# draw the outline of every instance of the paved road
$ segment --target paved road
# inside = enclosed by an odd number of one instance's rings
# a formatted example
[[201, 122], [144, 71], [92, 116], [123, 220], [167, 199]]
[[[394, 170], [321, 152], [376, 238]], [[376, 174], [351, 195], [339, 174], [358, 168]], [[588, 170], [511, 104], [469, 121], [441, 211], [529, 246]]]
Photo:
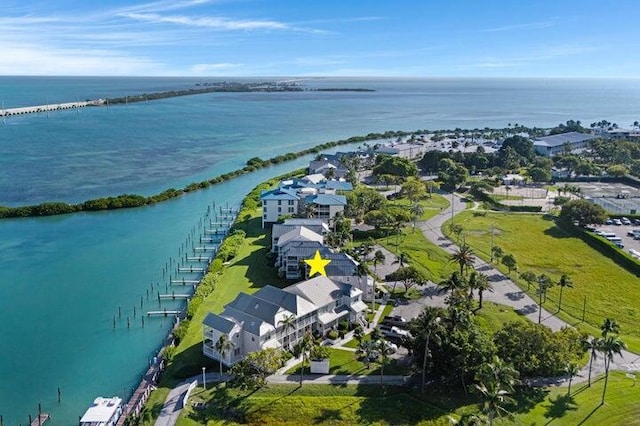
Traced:
[[[510, 306], [533, 322], [538, 322], [538, 304], [524, 292], [510, 279], [499, 271], [492, 265], [477, 258], [474, 268], [488, 276], [494, 287], [494, 293], [484, 292], [484, 300]], [[454, 253], [458, 248], [454, 243], [446, 238], [442, 232], [442, 227], [445, 222], [453, 217], [455, 223], [455, 215], [465, 209], [466, 205], [462, 198], [456, 195], [451, 206], [429, 220], [418, 224], [426, 238], [449, 253]], [[416, 316], [408, 314], [421, 310], [425, 306], [443, 306], [444, 298], [437, 294], [437, 287], [431, 284], [423, 292], [424, 296], [413, 304], [398, 306], [394, 312], [403, 315], [403, 311], [408, 317]], [[611, 369], [631, 372], [640, 372], [640, 355], [627, 351], [623, 351], [621, 356], [615, 356], [611, 365]], [[553, 330], [559, 330], [570, 325], [551, 313], [542, 309], [542, 323]], [[604, 372], [604, 360], [600, 355], [593, 363], [592, 377]], [[588, 372], [588, 363], [573, 381], [578, 382], [587, 380]], [[561, 385], [566, 383], [566, 378], [547, 379], [544, 384], [552, 384]]]
[[[182, 403], [189, 386], [193, 381], [197, 381], [201, 386], [202, 382], [202, 376], [198, 375], [186, 380], [171, 390], [155, 423], [155, 426], [174, 426], [183, 407]], [[226, 374], [221, 375], [218, 373], [207, 373], [205, 376], [206, 383], [211, 383], [229, 380], [229, 376]]]

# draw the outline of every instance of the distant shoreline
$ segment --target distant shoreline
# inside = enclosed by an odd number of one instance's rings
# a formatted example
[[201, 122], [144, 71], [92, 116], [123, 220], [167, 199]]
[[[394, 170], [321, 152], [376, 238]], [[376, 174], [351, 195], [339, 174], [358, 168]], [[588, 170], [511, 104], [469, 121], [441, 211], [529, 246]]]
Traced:
[[296, 152], [285, 153], [266, 160], [255, 157], [248, 160], [243, 168], [232, 171], [204, 181], [192, 183], [181, 189], [169, 188], [159, 193], [148, 196], [133, 194], [122, 194], [115, 196], [92, 199], [74, 204], [63, 202], [45, 202], [35, 205], [8, 207], [0, 205], [0, 219], [50, 216], [83, 212], [99, 211], [141, 207], [158, 203], [176, 198], [186, 193], [198, 191], [248, 173], [274, 165], [293, 160], [309, 154], [319, 154], [323, 150], [335, 147], [374, 140], [378, 140], [408, 136], [418, 132], [394, 131], [388, 131], [384, 133], [370, 133], [365, 136], [356, 136], [341, 140], [328, 142]]
[[161, 99], [210, 93], [259, 93], [292, 92], [375, 92], [375, 89], [367, 88], [308, 88], [294, 82], [287, 82], [279, 83], [273, 82], [245, 83], [231, 82], [209, 83], [195, 83], [195, 88], [138, 94], [119, 97], [71, 102], [0, 109], [0, 117], [7, 117], [11, 116], [81, 108], [92, 106], [104, 106], [144, 102]]

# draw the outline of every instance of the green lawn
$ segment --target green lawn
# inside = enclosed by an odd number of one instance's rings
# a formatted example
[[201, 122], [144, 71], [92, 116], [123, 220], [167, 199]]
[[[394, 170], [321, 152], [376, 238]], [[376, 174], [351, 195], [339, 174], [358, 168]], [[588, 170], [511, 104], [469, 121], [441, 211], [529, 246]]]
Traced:
[[[301, 387], [290, 385], [272, 385], [254, 392], [231, 389], [220, 386], [205, 391], [197, 387], [190, 399], [190, 404], [181, 414], [177, 424], [181, 426], [209, 425], [264, 424], [302, 425], [311, 424], [352, 425], [356, 424], [395, 425], [413, 424], [420, 425], [448, 425], [447, 416], [479, 411], [477, 395], [464, 395], [449, 388], [428, 388], [424, 395], [408, 388], [387, 386], [319, 385], [306, 384]], [[589, 389], [584, 383], [573, 384], [570, 398], [566, 396], [567, 388], [536, 389], [517, 396], [518, 406], [512, 408], [513, 418], [496, 419], [496, 425], [513, 425], [532, 426], [555, 425], [611, 426], [640, 425], [640, 387], [622, 373], [611, 373], [605, 404], [600, 405], [604, 379], [600, 376]], [[195, 411], [192, 407], [192, 402], [206, 402], [208, 407], [202, 411]]]
[[[420, 205], [423, 207], [424, 211], [423, 215], [421, 216], [419, 220], [424, 221], [429, 219], [439, 213], [443, 209], [449, 206], [449, 202], [446, 198], [441, 195], [437, 194], [432, 194], [431, 198], [426, 198], [419, 201]], [[397, 205], [409, 208], [412, 204], [409, 200], [405, 198], [394, 200], [390, 203]]]
[[[494, 226], [493, 244], [514, 255], [517, 261], [519, 271], [531, 271], [537, 274], [548, 274], [556, 283], [564, 272], [573, 280], [573, 288], [564, 288], [562, 310], [558, 315], [568, 322], [585, 331], [597, 333], [597, 328], [607, 316], [616, 319], [621, 325], [623, 337], [632, 350], [640, 351], [640, 331], [637, 327], [640, 316], [640, 295], [638, 278], [576, 237], [570, 235], [555, 225], [554, 221], [540, 215], [520, 214], [488, 213], [484, 216], [477, 216], [467, 210], [456, 217], [455, 222], [463, 226], [463, 235], [478, 255], [488, 260], [491, 242], [490, 229]], [[554, 313], [558, 311], [559, 287], [555, 286], [549, 290], [545, 308]], [[582, 320], [583, 303], [586, 299], [585, 324]], [[537, 301], [534, 286], [527, 292]], [[526, 290], [526, 282], [519, 283]], [[512, 273], [511, 278], [518, 278], [516, 273]], [[505, 274], [507, 269], [499, 265]]]
[[514, 309], [509, 306], [483, 301], [483, 308], [475, 311], [475, 320], [481, 327], [492, 334], [500, 330], [506, 324], [510, 322], [527, 321], [524, 317], [517, 313]]
[[[371, 362], [369, 370], [364, 363], [357, 360], [355, 352], [337, 348], [330, 348], [330, 370], [329, 374], [344, 375], [380, 375], [380, 364]], [[401, 375], [408, 374], [408, 369], [397, 365], [396, 360], [389, 360], [385, 365], [383, 373], [386, 375]], [[300, 374], [300, 363], [287, 371], [286, 374]], [[305, 362], [305, 374], [309, 374], [309, 362]]]
[[220, 387], [203, 392], [201, 388], [196, 389], [190, 401], [201, 401], [210, 403], [204, 411], [194, 411], [191, 407], [182, 411], [177, 426], [254, 424], [300, 425], [322, 424], [341, 425], [407, 425], [440, 426], [448, 425], [446, 411], [431, 401], [439, 401], [440, 395], [431, 394], [431, 398], [424, 397], [400, 387], [377, 386], [329, 385], [273, 385], [254, 392], [244, 392]]
[[567, 391], [566, 387], [551, 389], [542, 401], [529, 410], [522, 412], [517, 412], [513, 420], [505, 419], [495, 423], [506, 425], [514, 424], [531, 426], [554, 425], [614, 426], [631, 425], [640, 425], [640, 385], [636, 385], [635, 380], [629, 378], [623, 373], [611, 373], [604, 405], [600, 405], [604, 381], [603, 377], [599, 378], [589, 389], [585, 384], [574, 384], [571, 389], [571, 396], [566, 395]]
[[[413, 229], [409, 226], [402, 229], [400, 234], [377, 239], [377, 243], [383, 246], [388, 250], [396, 255], [401, 252], [405, 252], [409, 258], [409, 263], [422, 271], [428, 279], [434, 282], [438, 282], [443, 280], [456, 270], [455, 266], [449, 262], [449, 255], [439, 247], [427, 240], [419, 229]], [[403, 288], [400, 284], [397, 288]]]

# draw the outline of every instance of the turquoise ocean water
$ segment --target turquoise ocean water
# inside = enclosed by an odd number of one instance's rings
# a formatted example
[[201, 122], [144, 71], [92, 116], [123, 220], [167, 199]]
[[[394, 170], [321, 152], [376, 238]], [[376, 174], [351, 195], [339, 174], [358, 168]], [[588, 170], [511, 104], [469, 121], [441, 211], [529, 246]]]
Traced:
[[[105, 108], [95, 108], [7, 118], [0, 126], [0, 205], [22, 205], [54, 200], [73, 202], [124, 192], [150, 194], [171, 187], [178, 187], [242, 167], [248, 158], [255, 156], [266, 158], [328, 141], [376, 131], [454, 128], [506, 127], [509, 122], [535, 126], [552, 126], [572, 118], [587, 123], [607, 118], [624, 128], [640, 118], [640, 80], [590, 80], [428, 79], [420, 80], [316, 79], [304, 81], [312, 87], [373, 87], [377, 92], [230, 93], [207, 94]], [[146, 300], [146, 291], [162, 282], [162, 269], [212, 203], [237, 202], [258, 182], [304, 164], [305, 159], [265, 170], [152, 207], [122, 211], [0, 221], [0, 409], [6, 425], [25, 424], [40, 402], [44, 410], [53, 413], [52, 425], [74, 424], [95, 396], [124, 395], [135, 386], [172, 322], [165, 319], [148, 319], [142, 329], [139, 315], [133, 320], [133, 308], [143, 296], [144, 308], [157, 308], [157, 302]], [[210, 79], [0, 77], [0, 100], [5, 108], [185, 88]], [[113, 319], [121, 306], [122, 316], [113, 330]], [[62, 404], [57, 403], [57, 387], [62, 390]], [[132, 328], [126, 328], [126, 316], [131, 316]]]

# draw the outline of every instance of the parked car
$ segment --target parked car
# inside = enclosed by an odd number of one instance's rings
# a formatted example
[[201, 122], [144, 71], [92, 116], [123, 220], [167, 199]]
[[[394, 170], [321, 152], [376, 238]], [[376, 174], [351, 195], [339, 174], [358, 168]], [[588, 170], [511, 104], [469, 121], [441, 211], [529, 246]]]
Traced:
[[621, 220], [616, 218], [612, 220], [612, 224], [616, 226], [621, 226], [622, 224]]
[[610, 225], [614, 223], [613, 222], [612, 219], [606, 219], [605, 223], [606, 225]]
[[379, 325], [379, 329], [384, 336], [397, 339], [407, 338], [411, 336], [409, 332], [401, 329], [395, 326], [385, 325]]
[[406, 327], [407, 323], [406, 319], [401, 316], [397, 315], [392, 315], [394, 316], [387, 316], [383, 318], [382, 324], [401, 327]]
[[624, 217], [623, 216], [620, 220], [623, 225], [630, 225], [631, 223], [631, 222], [628, 218]]

